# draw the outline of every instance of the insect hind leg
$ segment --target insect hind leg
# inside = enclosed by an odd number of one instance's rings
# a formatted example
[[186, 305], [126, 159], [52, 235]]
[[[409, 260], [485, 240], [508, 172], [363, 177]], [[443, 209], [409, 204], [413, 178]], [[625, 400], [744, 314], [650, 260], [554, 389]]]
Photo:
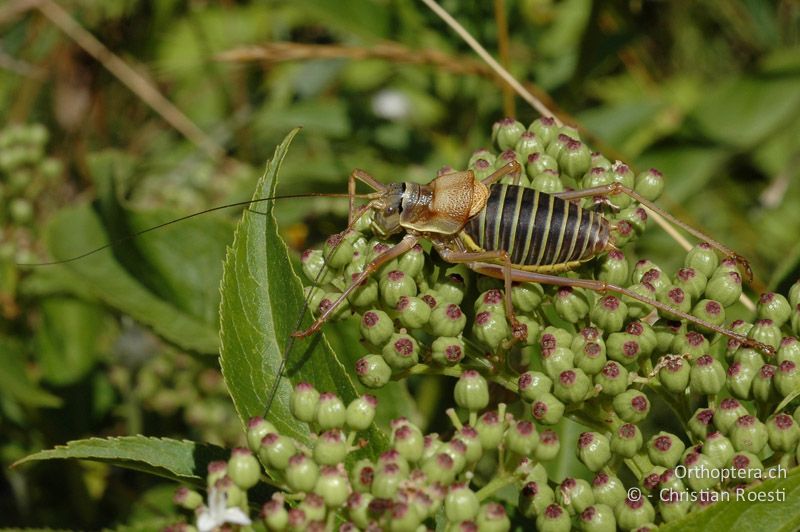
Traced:
[[570, 200], [596, 196], [606, 197], [621, 194], [627, 195], [644, 206], [662, 217], [672, 224], [682, 229], [700, 240], [705, 242], [725, 255], [735, 260], [742, 268], [748, 283], [752, 281], [753, 275], [749, 262], [743, 257], [721, 243], [711, 238], [705, 233], [682, 221], [658, 206], [653, 202], [645, 198], [635, 191], [615, 181], [615, 183], [574, 191], [562, 192], [554, 195], [565, 200]]
[[503, 271], [504, 267], [500, 265], [480, 262], [466, 264], [469, 268], [478, 273], [499, 279], [505, 279], [508, 275], [513, 281], [522, 282], [531, 282], [559, 286], [568, 286], [588, 289], [602, 294], [607, 292], [611, 292], [626, 296], [676, 316], [682, 320], [688, 321], [737, 341], [746, 346], [756, 349], [769, 356], [774, 355], [775, 351], [772, 347], [684, 312], [674, 307], [644, 296], [625, 288], [598, 280], [569, 278], [527, 271], [514, 268], [509, 272]]

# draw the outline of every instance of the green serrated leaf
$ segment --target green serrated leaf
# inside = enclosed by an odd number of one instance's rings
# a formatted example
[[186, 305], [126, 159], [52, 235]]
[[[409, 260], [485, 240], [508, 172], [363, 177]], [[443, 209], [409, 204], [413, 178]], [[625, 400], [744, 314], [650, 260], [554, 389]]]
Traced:
[[[63, 265], [63, 270], [74, 285], [76, 294], [89, 293], [109, 305], [128, 314], [138, 321], [152, 328], [154, 332], [181, 348], [202, 353], [216, 353], [218, 349], [217, 329], [181, 311], [170, 303], [159, 298], [143, 286], [118, 264], [110, 250], [105, 250]], [[86, 205], [60, 211], [52, 220], [47, 229], [48, 250], [56, 260], [68, 259], [83, 251], [93, 249], [106, 242], [106, 237], [96, 215]]]
[[[270, 203], [263, 214], [246, 211], [237, 227], [233, 243], [227, 254], [221, 288], [222, 299], [220, 307], [221, 353], [220, 360], [224, 376], [236, 408], [242, 420], [265, 413], [269, 396], [291, 334], [295, 330], [304, 305], [301, 282], [291, 266], [286, 245], [279, 235]], [[357, 390], [347, 371], [322, 334], [316, 334], [310, 338], [294, 341], [287, 363], [287, 378], [281, 379], [268, 416], [279, 431], [305, 442], [310, 438], [307, 426], [296, 421], [289, 411], [290, 382], [309, 381], [320, 390], [336, 392], [346, 403], [357, 396]], [[278, 173], [291, 141], [300, 129], [294, 129], [277, 148], [256, 188], [254, 199], [272, 196], [276, 191]], [[385, 435], [376, 431], [370, 434], [368, 452], [374, 454], [386, 447]], [[306, 311], [300, 328], [307, 327], [312, 320]]]
[[200, 486], [205, 484], [205, 479], [209, 462], [228, 459], [228, 453], [225, 449], [209, 444], [202, 444], [190, 441], [139, 436], [112, 438], [93, 438], [69, 442], [65, 445], [33, 454], [15, 462], [14, 467], [34, 461], [58, 459], [83, 459], [113, 464], [120, 467], [146, 472], [181, 482], [185, 482]]
[[719, 502], [700, 512], [690, 514], [685, 518], [660, 526], [658, 531], [667, 532], [675, 531], [686, 532], [727, 532], [731, 530], [768, 530], [772, 532], [794, 532], [800, 529], [800, 468], [795, 468], [789, 472], [786, 478], [769, 480], [743, 494], [748, 497], [764, 497], [764, 500], [737, 500], [736, 494], [731, 494], [730, 501]]

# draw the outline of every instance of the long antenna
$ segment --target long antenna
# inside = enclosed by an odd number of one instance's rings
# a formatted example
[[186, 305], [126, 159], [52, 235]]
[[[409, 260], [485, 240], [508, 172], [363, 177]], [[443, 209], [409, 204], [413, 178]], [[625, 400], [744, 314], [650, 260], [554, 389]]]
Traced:
[[[269, 392], [265, 409], [264, 418], [268, 414], [275, 397], [279, 385], [285, 371], [288, 360], [293, 348], [296, 338], [290, 335], [286, 344], [276, 375]], [[305, 297], [302, 308], [294, 328], [295, 331], [300, 330], [301, 326], [309, 307], [311, 292]], [[341, 234], [345, 234], [353, 228], [357, 222], [369, 209], [370, 204], [362, 206], [347, 227]], [[329, 253], [324, 259], [326, 263], [331, 256], [335, 253], [338, 247], [344, 239], [342, 237], [333, 247]], [[323, 267], [316, 275], [312, 285], [316, 287], [325, 269]], [[363, 195], [355, 195], [352, 197], [363, 197]]]
[[[106, 249], [134, 239], [146, 233], [205, 214], [230, 208], [250, 205], [262, 202], [283, 199], [292, 199], [312, 197], [350, 198], [350, 194], [340, 193], [304, 193], [300, 194], [279, 195], [237, 202], [210, 208], [177, 218], [136, 232], [117, 239], [107, 244], [98, 247], [76, 256], [61, 260], [36, 263], [17, 263], [16, 265], [22, 267], [36, 267], [56, 265], [73, 262], [84, 258]], [[361, 195], [352, 196], [361, 199], [370, 199], [371, 195]]]

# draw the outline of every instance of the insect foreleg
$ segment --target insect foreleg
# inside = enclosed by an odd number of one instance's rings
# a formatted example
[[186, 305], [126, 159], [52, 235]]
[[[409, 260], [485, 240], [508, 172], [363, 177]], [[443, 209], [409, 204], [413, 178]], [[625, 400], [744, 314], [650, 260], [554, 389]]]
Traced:
[[379, 255], [365, 266], [364, 270], [358, 274], [353, 278], [351, 283], [337, 299], [314, 321], [310, 327], [305, 330], [292, 333], [293, 337], [305, 337], [317, 332], [320, 328], [329, 318], [338, 306], [370, 275], [384, 264], [389, 261], [413, 248], [419, 240], [418, 236], [408, 234], [397, 244]]
[[518, 185], [522, 172], [522, 166], [515, 160], [514, 160], [501, 167], [485, 178], [481, 181], [484, 185], [488, 186], [498, 181], [509, 174], [514, 174], [514, 185]]
[[558, 286], [568, 286], [588, 289], [601, 293], [612, 292], [626, 296], [693, 323], [735, 340], [746, 346], [754, 348], [768, 355], [773, 355], [775, 350], [769, 346], [691, 315], [671, 306], [641, 295], [623, 287], [597, 280], [568, 278], [516, 269], [506, 272], [506, 266], [479, 262], [474, 262], [466, 265], [471, 269], [481, 274], [504, 280], [509, 274], [512, 281], [523, 282], [533, 282]]
[[382, 192], [386, 190], [386, 186], [378, 181], [365, 171], [355, 168], [348, 178], [349, 212], [348, 224], [352, 224], [354, 219], [354, 200], [356, 196], [356, 187], [357, 181], [361, 181], [378, 192]]
[[574, 191], [562, 192], [554, 195], [562, 199], [569, 200], [595, 196], [608, 196], [620, 194], [625, 194], [649, 209], [657, 213], [674, 225], [679, 227], [702, 241], [706, 242], [726, 256], [734, 259], [741, 264], [748, 282], [752, 281], [753, 273], [747, 260], [726, 246], [711, 238], [706, 234], [684, 222], [664, 210], [651, 201], [645, 198], [635, 191], [617, 182], [611, 184]]

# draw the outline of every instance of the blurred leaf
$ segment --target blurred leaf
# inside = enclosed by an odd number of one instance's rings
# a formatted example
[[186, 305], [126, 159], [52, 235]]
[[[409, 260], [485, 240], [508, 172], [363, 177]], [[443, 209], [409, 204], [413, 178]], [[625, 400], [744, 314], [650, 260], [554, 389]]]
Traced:
[[794, 468], [785, 479], [768, 480], [746, 493], [763, 493], [765, 497], [783, 493], [786, 500], [774, 501], [736, 501], [736, 494], [731, 494], [731, 501], [719, 502], [700, 512], [690, 513], [686, 518], [659, 526], [659, 532], [679, 531], [727, 532], [733, 530], [768, 530], [776, 532], [794, 532], [800, 529], [800, 468]]
[[[141, 285], [120, 266], [108, 249], [66, 264], [62, 266], [77, 286], [77, 292], [88, 292], [112, 307], [128, 314], [138, 321], [149, 326], [158, 334], [182, 348], [202, 353], [216, 353], [218, 349], [218, 339], [216, 329], [182, 312], [170, 303], [160, 299]], [[66, 260], [83, 251], [93, 249], [105, 243], [106, 238], [95, 214], [86, 205], [62, 210], [51, 220], [45, 232], [49, 251], [56, 260]]]
[[341, 138], [347, 136], [350, 132], [350, 124], [345, 104], [338, 100], [304, 100], [288, 106], [276, 108], [272, 107], [264, 108], [254, 116], [252, 125], [258, 142], [263, 143], [273, 142], [282, 132], [294, 127], [303, 126], [311, 135], [322, 135]]
[[296, 0], [296, 4], [300, 6], [304, 13], [316, 15], [319, 21], [348, 34], [354, 34], [362, 37], [379, 38], [385, 38], [389, 27], [389, 12], [383, 3], [372, 0]]
[[111, 339], [107, 335], [113, 328], [104, 309], [98, 305], [70, 298], [52, 297], [41, 301], [42, 323], [37, 332], [37, 357], [41, 364], [44, 379], [53, 384], [61, 386], [72, 384], [82, 379], [94, 365], [101, 353], [103, 336], [106, 335], [106, 344]]
[[656, 168], [664, 174], [666, 182], [666, 190], [665, 194], [671, 201], [680, 202], [692, 195], [701, 193], [730, 155], [726, 150], [717, 148], [706, 148], [690, 146], [678, 146], [651, 150], [641, 156], [637, 161], [637, 167], [641, 170], [649, 168]]
[[702, 132], [713, 141], [742, 148], [752, 147], [787, 124], [795, 120], [800, 110], [800, 78], [796, 77], [786, 78], [746, 78], [729, 80], [717, 88], [711, 88], [692, 114]]
[[[279, 236], [270, 203], [263, 214], [246, 211], [237, 228], [232, 246], [228, 250], [221, 287], [222, 299], [220, 309], [222, 342], [220, 360], [224, 376], [240, 418], [245, 421], [254, 416], [265, 415], [269, 393], [276, 379], [285, 348], [296, 328], [304, 303], [300, 281], [291, 266], [285, 244]], [[308, 426], [296, 422], [289, 409], [291, 382], [308, 381], [320, 390], [336, 392], [346, 403], [357, 396], [355, 385], [339, 358], [331, 350], [324, 336], [319, 333], [309, 338], [295, 340], [286, 369], [286, 376], [282, 377], [268, 415], [279, 431], [305, 442], [309, 441]], [[290, 143], [299, 130], [295, 128], [277, 149], [257, 187], [254, 197], [273, 196], [277, 186], [277, 175]], [[373, 429], [369, 439], [368, 452], [375, 455], [386, 446], [385, 436]], [[310, 326], [311, 319], [307, 311], [300, 328]]]
[[24, 351], [23, 345], [18, 341], [14, 339], [0, 336], [0, 389], [3, 397], [12, 399], [26, 406], [48, 408], [61, 406], [61, 399], [45, 391], [32, 382], [26, 373]]
[[204, 486], [208, 463], [217, 460], [227, 460], [228, 452], [223, 448], [208, 444], [200, 444], [192, 441], [138, 436], [112, 438], [91, 438], [69, 442], [65, 445], [30, 455], [14, 463], [13, 467], [36, 461], [59, 459], [83, 459], [112, 464], [117, 466], [153, 474], [177, 481], [190, 483], [196, 486]]

